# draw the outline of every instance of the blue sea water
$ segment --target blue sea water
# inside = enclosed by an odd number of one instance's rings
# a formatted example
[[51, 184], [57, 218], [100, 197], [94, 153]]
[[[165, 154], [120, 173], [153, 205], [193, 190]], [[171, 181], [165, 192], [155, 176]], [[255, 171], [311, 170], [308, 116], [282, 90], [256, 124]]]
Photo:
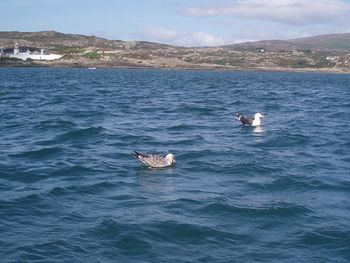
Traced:
[[[350, 262], [350, 75], [253, 72], [139, 70], [116, 69], [0, 68], [0, 262]], [[129, 154], [135, 150], [148, 153], [175, 154], [178, 163], [173, 169], [153, 170], [142, 166]], [[235, 111], [250, 115], [258, 111], [265, 115], [262, 127], [242, 127], [234, 117]]]

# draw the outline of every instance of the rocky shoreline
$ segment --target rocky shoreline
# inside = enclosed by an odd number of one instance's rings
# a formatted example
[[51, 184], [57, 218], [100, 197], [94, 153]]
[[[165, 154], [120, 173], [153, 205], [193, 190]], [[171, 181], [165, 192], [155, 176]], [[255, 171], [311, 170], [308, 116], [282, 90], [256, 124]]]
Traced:
[[213, 65], [210, 64], [202, 65], [195, 64], [191, 65], [176, 65], [169, 67], [162, 65], [149, 65], [135, 64], [119, 63], [121, 64], [113, 63], [104, 63], [88, 62], [84, 63], [80, 62], [64, 61], [49, 61], [51, 62], [43, 61], [0, 61], [0, 67], [40, 67], [63, 68], [81, 68], [112, 69], [152, 69], [175, 70], [206, 70], [229, 71], [236, 71], [275, 72], [279, 72], [322, 73], [345, 74], [350, 74], [350, 69], [328, 68], [296, 68], [274, 67], [261, 67], [263, 66], [251, 67], [225, 66]]

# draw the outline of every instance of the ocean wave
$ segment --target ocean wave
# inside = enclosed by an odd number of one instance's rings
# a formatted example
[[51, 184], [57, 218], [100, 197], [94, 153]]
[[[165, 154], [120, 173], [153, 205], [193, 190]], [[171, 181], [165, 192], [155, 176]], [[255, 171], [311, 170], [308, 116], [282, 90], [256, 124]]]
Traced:
[[67, 132], [62, 135], [59, 136], [55, 139], [58, 141], [80, 140], [81, 140], [93, 137], [99, 135], [103, 134], [104, 130], [104, 128], [102, 127], [89, 127], [87, 128], [82, 128], [70, 131]]
[[313, 212], [310, 209], [304, 206], [290, 203], [276, 203], [266, 204], [262, 206], [251, 206], [235, 205], [229, 204], [226, 202], [219, 201], [221, 202], [212, 202], [204, 206], [199, 210], [201, 213], [226, 215], [237, 214], [237, 216], [241, 216], [251, 218], [256, 218], [272, 216], [285, 217], [290, 217], [299, 216], [311, 213]]
[[117, 185], [113, 183], [105, 181], [101, 181], [103, 182], [98, 182], [93, 184], [83, 185], [74, 185], [63, 187], [58, 186], [48, 191], [47, 195], [53, 197], [58, 197], [65, 196], [71, 194], [87, 194], [92, 195], [102, 193], [105, 191], [117, 188]]
[[152, 234], [162, 239], [167, 240], [167, 236], [172, 236], [175, 240], [184, 244], [189, 243], [195, 240], [199, 244], [206, 242], [206, 240], [212, 236], [223, 236], [225, 233], [210, 226], [201, 225], [188, 223], [171, 220], [166, 220], [168, 221], [164, 221], [156, 222], [151, 224], [147, 224], [147, 227]]
[[310, 178], [297, 176], [293, 174], [294, 175], [286, 175], [278, 177], [279, 178], [272, 179], [268, 182], [257, 183], [255, 182], [249, 182], [248, 185], [254, 189], [266, 192], [277, 192], [289, 190], [290, 191], [304, 191], [320, 189], [325, 189], [327, 185], [321, 181], [314, 178]]
[[43, 130], [47, 130], [66, 129], [72, 129], [77, 127], [77, 124], [74, 122], [70, 120], [58, 119], [45, 119], [47, 120], [43, 120], [37, 123], [36, 124], [35, 129]]
[[26, 151], [9, 155], [10, 157], [21, 158], [40, 159], [48, 159], [63, 152], [63, 148], [61, 147], [45, 147], [47, 148], [43, 148], [36, 150]]
[[299, 134], [286, 131], [280, 132], [282, 131], [277, 131], [273, 136], [269, 136], [269, 138], [263, 141], [256, 143], [257, 147], [266, 148], [272, 148], [293, 147], [302, 147], [307, 145], [311, 142], [311, 138], [308, 136], [303, 134]]

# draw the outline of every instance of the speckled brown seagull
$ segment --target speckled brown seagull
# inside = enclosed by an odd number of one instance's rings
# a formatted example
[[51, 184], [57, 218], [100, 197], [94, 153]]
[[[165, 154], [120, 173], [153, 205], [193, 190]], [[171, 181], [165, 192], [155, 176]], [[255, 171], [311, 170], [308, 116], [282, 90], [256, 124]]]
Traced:
[[145, 165], [151, 168], [165, 168], [173, 166], [176, 162], [175, 156], [172, 154], [171, 153], [167, 154], [165, 158], [159, 155], [151, 154], [144, 154], [134, 151], [133, 155], [134, 155], [135, 158], [139, 160]]

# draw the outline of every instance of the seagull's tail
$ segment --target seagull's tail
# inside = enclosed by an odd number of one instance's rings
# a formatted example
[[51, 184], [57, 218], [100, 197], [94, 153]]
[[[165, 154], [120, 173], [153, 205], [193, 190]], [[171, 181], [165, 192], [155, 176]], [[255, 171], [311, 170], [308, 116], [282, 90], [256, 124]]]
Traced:
[[130, 153], [137, 159], [139, 159], [140, 155], [142, 157], [146, 156], [145, 155], [136, 151], [133, 152], [135, 153]]
[[235, 113], [235, 116], [237, 120], [240, 120], [241, 116], [241, 113]]
[[137, 160], [138, 158], [141, 154], [136, 151], [132, 152], [134, 153], [131, 153]]

